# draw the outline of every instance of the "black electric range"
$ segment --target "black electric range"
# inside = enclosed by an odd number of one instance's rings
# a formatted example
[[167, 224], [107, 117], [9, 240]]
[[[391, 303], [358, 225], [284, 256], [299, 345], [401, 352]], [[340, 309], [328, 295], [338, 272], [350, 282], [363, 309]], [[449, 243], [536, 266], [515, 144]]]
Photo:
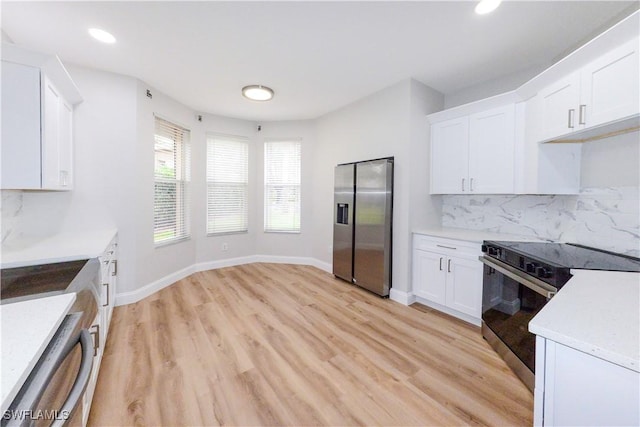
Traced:
[[489, 343], [503, 358], [530, 390], [534, 389], [535, 359], [535, 336], [528, 331], [528, 324], [545, 305], [570, 279], [572, 269], [579, 269], [636, 272], [640, 272], [640, 259], [624, 255], [570, 243], [491, 241], [485, 241], [482, 248], [485, 254], [480, 259], [483, 263], [482, 334]]
[[497, 259], [523, 272], [559, 289], [571, 278], [570, 269], [577, 269], [634, 272], [640, 272], [640, 259], [625, 255], [571, 243], [533, 242], [485, 241], [482, 249], [489, 257]]

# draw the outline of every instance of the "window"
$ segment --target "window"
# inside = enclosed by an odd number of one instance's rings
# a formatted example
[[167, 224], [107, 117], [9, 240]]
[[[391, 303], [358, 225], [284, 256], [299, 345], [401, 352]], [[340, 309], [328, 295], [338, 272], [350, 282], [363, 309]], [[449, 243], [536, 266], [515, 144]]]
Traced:
[[208, 136], [207, 141], [207, 234], [246, 232], [248, 228], [248, 142], [246, 138], [219, 136]]
[[154, 195], [154, 244], [161, 245], [189, 238], [189, 170], [190, 164], [188, 143], [189, 131], [160, 118], [156, 117], [155, 122], [155, 130]]
[[265, 145], [265, 161], [264, 165], [265, 175], [265, 232], [300, 232], [300, 200], [301, 166], [301, 141], [267, 141]]

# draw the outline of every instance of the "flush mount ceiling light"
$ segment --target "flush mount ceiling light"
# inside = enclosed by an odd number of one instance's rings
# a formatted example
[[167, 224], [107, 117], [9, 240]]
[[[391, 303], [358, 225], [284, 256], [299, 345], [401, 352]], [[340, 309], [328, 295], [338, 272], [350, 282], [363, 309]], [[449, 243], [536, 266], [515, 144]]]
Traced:
[[88, 31], [91, 36], [97, 40], [104, 43], [108, 44], [112, 44], [116, 42], [116, 40], [114, 36], [108, 32], [101, 29], [95, 28], [90, 28]]
[[247, 98], [251, 100], [258, 101], [267, 101], [273, 98], [274, 94], [274, 91], [268, 87], [260, 85], [250, 85], [242, 88], [242, 95]]
[[493, 11], [501, 4], [501, 0], [482, 0], [476, 5], [475, 10], [475, 12], [480, 15], [488, 14], [489, 13]]

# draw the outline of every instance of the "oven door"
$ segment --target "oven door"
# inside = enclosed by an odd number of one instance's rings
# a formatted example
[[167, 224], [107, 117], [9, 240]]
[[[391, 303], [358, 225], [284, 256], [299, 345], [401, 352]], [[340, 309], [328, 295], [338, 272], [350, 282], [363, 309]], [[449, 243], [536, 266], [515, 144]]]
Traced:
[[532, 390], [534, 385], [535, 361], [535, 336], [528, 331], [528, 325], [531, 320], [557, 291], [555, 288], [500, 261], [486, 256], [479, 258], [484, 264], [482, 314], [483, 324], [482, 328], [484, 337], [501, 356], [527, 386]]

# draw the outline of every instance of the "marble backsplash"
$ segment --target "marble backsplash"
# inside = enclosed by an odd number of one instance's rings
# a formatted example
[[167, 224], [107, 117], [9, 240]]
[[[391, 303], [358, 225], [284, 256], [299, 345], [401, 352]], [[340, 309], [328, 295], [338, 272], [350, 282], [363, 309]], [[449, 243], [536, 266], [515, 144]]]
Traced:
[[580, 195], [569, 196], [565, 195], [451, 195], [443, 196], [442, 223], [443, 227], [453, 227], [533, 236], [565, 242], [572, 242], [635, 256], [640, 256], [640, 189], [636, 187], [616, 187], [614, 188], [584, 188]]
[[17, 228], [22, 211], [23, 206], [22, 191], [18, 190], [2, 190], [1, 193], [2, 194], [0, 210], [1, 210], [1, 221], [0, 225], [1, 233], [1, 242], [4, 243], [12, 238]]

